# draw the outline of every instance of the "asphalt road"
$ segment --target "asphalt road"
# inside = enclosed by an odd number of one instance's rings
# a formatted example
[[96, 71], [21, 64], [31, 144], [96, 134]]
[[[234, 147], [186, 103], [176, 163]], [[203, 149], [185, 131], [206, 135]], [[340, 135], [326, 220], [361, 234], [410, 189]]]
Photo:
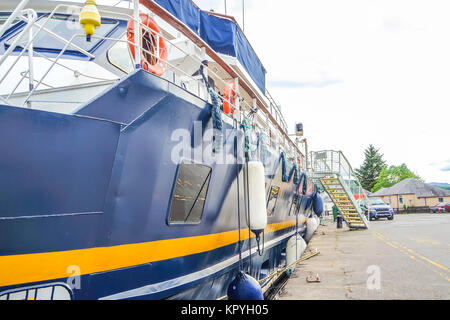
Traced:
[[[393, 221], [384, 220], [372, 221], [370, 230], [349, 231], [346, 227], [339, 229], [330, 221], [325, 222], [326, 226], [320, 226], [309, 245], [309, 249], [319, 248], [320, 254], [299, 264], [279, 296], [279, 299], [400, 299], [450, 299], [450, 214], [411, 214], [409, 215], [397, 215]], [[309, 283], [305, 278], [310, 274], [319, 276], [321, 282]]]

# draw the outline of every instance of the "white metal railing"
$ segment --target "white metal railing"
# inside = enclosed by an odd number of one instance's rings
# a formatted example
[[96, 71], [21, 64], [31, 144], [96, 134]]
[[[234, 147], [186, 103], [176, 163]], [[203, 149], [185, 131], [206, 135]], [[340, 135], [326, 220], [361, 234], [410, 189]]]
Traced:
[[16, 18], [20, 15], [21, 15], [22, 11], [27, 4], [28, 4], [29, 0], [22, 0], [8, 18], [5, 22], [0, 28], [0, 37], [2, 37], [6, 30], [10, 28]]
[[[239, 90], [236, 90], [235, 94], [237, 103], [233, 104], [231, 100], [226, 98], [222, 95], [217, 95], [222, 102], [227, 101], [230, 105], [239, 110], [241, 110], [243, 105], [249, 111], [256, 107], [254, 103], [252, 106], [244, 100], [242, 96], [239, 94]], [[161, 33], [157, 33], [152, 29], [145, 25], [141, 23], [141, 27], [162, 38], [174, 48], [180, 51], [187, 56], [189, 56], [195, 60], [201, 65], [203, 61], [196, 56], [189, 55], [189, 53], [184, 50], [168, 39]], [[276, 109], [270, 112], [275, 119], [280, 119], [281, 126], [287, 133], [287, 126], [283, 116], [280, 109], [271, 96], [267, 90], [268, 96], [265, 97], [269, 99], [271, 105]], [[212, 69], [207, 66], [203, 66], [207, 71], [206, 78], [207, 74], [211, 74], [222, 83], [223, 86], [227, 85], [227, 81], [223, 79]], [[193, 80], [203, 83], [202, 80], [196, 79], [190, 75], [186, 73], [181, 69], [171, 64], [167, 61], [164, 61], [171, 67], [187, 76]], [[141, 48], [141, 51], [144, 51], [160, 60], [160, 57], [151, 52], [146, 51]], [[122, 15], [134, 20], [134, 17], [129, 15], [123, 14]], [[159, 40], [157, 37], [156, 43], [159, 44]], [[100, 11], [102, 12], [109, 13], [106, 11]], [[235, 87], [238, 88], [238, 83]]]
[[[24, 18], [22, 15], [18, 17], [27, 22], [27, 24], [24, 28], [24, 29], [11, 44], [7, 50], [5, 52], [0, 59], [0, 66], [5, 61], [8, 56], [12, 53], [22, 39], [31, 29], [37, 18], [37, 15], [35, 11], [30, 9], [28, 9], [21, 12], [22, 14], [26, 14], [28, 15], [28, 19]], [[27, 46], [27, 50], [30, 45], [30, 41]], [[25, 50], [21, 51], [24, 52]]]
[[359, 205], [367, 203], [367, 196], [356, 174], [353, 170], [348, 160], [341, 151], [325, 150], [324, 151], [312, 152], [310, 154], [311, 164], [312, 162], [313, 175], [316, 179], [328, 174], [338, 174], [341, 178], [343, 185], [354, 195], [358, 195], [358, 199], [354, 199]]
[[341, 151], [325, 150], [324, 151], [314, 152], [310, 154], [313, 172], [312, 177], [315, 182], [323, 186], [320, 179], [332, 175], [340, 182], [350, 200], [353, 204], [354, 208], [358, 213], [364, 224], [367, 228], [369, 226], [369, 222], [366, 216], [366, 209], [368, 206], [368, 198], [358, 178], [347, 159]]
[[[32, 36], [30, 36], [28, 41], [9, 68], [0, 79], [0, 84], [4, 81], [21, 58], [27, 51], [31, 51], [34, 39], [43, 31], [65, 44], [64, 48], [60, 52], [54, 60], [42, 54], [38, 55], [45, 58], [53, 62], [36, 86], [31, 89], [27, 99], [30, 98], [51, 70], [56, 64], [61, 65], [58, 61], [65, 52], [69, 46], [90, 58], [95, 58], [94, 55], [81, 48], [73, 43], [74, 38], [82, 36], [83, 34], [75, 35], [69, 40], [64, 39], [46, 28], [44, 27], [56, 13], [64, 7], [82, 10], [77, 6], [61, 4], [57, 6], [45, 19], [42, 25], [36, 22], [37, 15], [35, 15], [33, 21], [22, 16], [19, 17], [28, 24], [16, 38], [5, 53], [0, 59], [0, 65], [8, 58], [29, 30], [35, 25], [39, 28]], [[145, 25], [139, 22], [140, 26], [158, 37], [156, 43], [159, 43], [159, 37], [161, 37], [173, 47], [180, 51], [187, 56], [190, 54], [188, 53], [165, 37], [162, 33], [157, 33], [152, 29]], [[167, 60], [162, 61], [173, 69], [194, 81], [203, 84], [203, 80], [197, 79], [180, 68], [172, 64]], [[134, 45], [138, 48], [139, 42], [136, 44], [129, 41], [115, 38], [103, 37], [94, 36], [96, 39], [107, 40], [118, 42], [124, 41], [130, 45]], [[159, 51], [153, 52], [141, 48], [141, 50], [135, 50], [136, 53], [145, 52], [159, 60], [163, 60], [159, 55]], [[207, 68], [209, 73], [213, 74], [224, 86], [227, 85], [227, 81], [223, 79], [212, 70], [206, 66], [203, 67]], [[23, 74], [17, 85], [6, 99], [2, 97], [3, 101], [8, 101], [29, 71]], [[135, 19], [131, 15], [103, 10], [98, 11], [105, 13], [113, 13], [116, 15], [121, 15], [129, 19]], [[228, 101], [235, 109], [238, 106], [230, 100], [218, 95], [222, 101]], [[7, 30], [12, 24], [6, 23], [2, 26], [2, 30]], [[189, 56], [201, 64], [201, 60], [194, 56]], [[239, 101], [241, 97], [236, 90], [236, 101]], [[10, 17], [8, 20], [14, 21]], [[247, 107], [251, 107], [246, 103]], [[28, 2], [25, 0], [21, 2]]]
[[[217, 80], [222, 83], [223, 87], [227, 85], [227, 80], [222, 79], [214, 70], [203, 64], [203, 60], [194, 55], [191, 55], [179, 46], [166, 37], [160, 32], [159, 33], [140, 22], [141, 27], [146, 31], [151, 33], [157, 36], [155, 43], [159, 44], [159, 38], [163, 38], [171, 47], [178, 50], [187, 57], [188, 56], [197, 62], [198, 64], [202, 65], [205, 71], [205, 77], [207, 78], [209, 73], [210, 74], [214, 75]], [[252, 107], [239, 93], [239, 90], [235, 90], [235, 97], [236, 103], [232, 103], [231, 99], [227, 99], [222, 95], [218, 94], [218, 98], [223, 102], [227, 101], [231, 106], [241, 111], [245, 112], [246, 108], [250, 113], [252, 109], [257, 108], [254, 102]], [[158, 60], [162, 60], [170, 67], [186, 76], [192, 80], [197, 82], [200, 84], [204, 84], [203, 79], [198, 79], [193, 77], [180, 68], [172, 64], [168, 60], [164, 60], [159, 55], [159, 50], [155, 50], [157, 54], [141, 48], [141, 52], [147, 53]], [[280, 109], [267, 90], [268, 96], [266, 96], [269, 100], [274, 109], [271, 113], [276, 119], [280, 119], [281, 126], [287, 133], [287, 126]], [[289, 141], [287, 144], [284, 138], [282, 144], [285, 150], [296, 149], [294, 145]], [[132, 16], [125, 14], [119, 14], [129, 19], [136, 21]], [[102, 10], [98, 10], [103, 13], [113, 13], [113, 12]], [[238, 81], [236, 81], [235, 87], [239, 88]], [[293, 152], [297, 156], [301, 156], [297, 152]], [[134, 45], [136, 44], [126, 41], [129, 44]], [[270, 119], [266, 118], [266, 125]], [[219, 89], [216, 85], [215, 89]], [[118, 41], [125, 41], [123, 40], [115, 40]], [[167, 47], [166, 50], [170, 51]]]
[[[50, 86], [43, 82], [50, 72], [56, 65], [64, 67], [83, 76], [100, 81], [108, 80], [78, 72], [77, 70], [63, 64], [60, 60], [69, 47], [92, 59], [96, 56], [73, 43], [74, 39], [85, 36], [84, 34], [74, 34], [70, 39], [66, 39], [49, 30], [46, 26], [56, 13], [65, 8], [80, 12], [81, 6], [63, 4], [59, 4], [47, 15], [38, 21], [36, 12], [31, 9], [23, 9], [29, 0], [22, 0], [7, 20], [1, 27], [0, 36], [10, 28], [15, 18], [19, 18], [27, 24], [16, 37], [4, 54], [0, 58], [0, 66], [9, 57], [10, 57], [22, 39], [28, 34], [28, 40], [4, 74], [0, 76], [0, 85], [12, 71], [21, 58], [28, 52], [29, 62], [29, 66], [28, 71], [22, 72], [19, 81], [6, 96], [0, 96], [1, 101], [8, 103], [9, 99], [13, 96], [25, 78], [29, 78], [29, 91], [22, 104], [23, 107], [29, 102], [31, 97], [36, 93], [41, 85]], [[92, 38], [96, 38], [104, 41], [123, 42], [136, 47], [135, 53], [135, 60], [142, 51], [154, 57], [157, 61], [161, 61], [176, 72], [201, 85], [205, 85], [203, 79], [196, 78], [186, 72], [169, 61], [161, 58], [158, 48], [153, 52], [140, 47], [140, 42], [132, 43], [128, 40], [93, 35]], [[166, 37], [160, 32], [158, 33], [154, 30], [143, 24], [139, 21], [141, 28], [156, 36], [156, 43], [159, 44], [159, 38], [163, 38], [168, 45], [165, 49], [174, 48], [183, 54], [193, 59], [203, 66], [206, 79], [209, 73], [225, 87], [229, 80], [224, 79], [213, 70], [204, 64], [202, 60], [195, 55], [191, 55]], [[33, 50], [33, 43], [37, 37], [42, 31], [64, 44], [64, 46], [55, 58], [51, 58], [42, 53]], [[254, 100], [251, 106], [239, 93], [239, 80], [235, 78], [235, 104], [231, 99], [227, 99], [222, 95], [218, 94], [219, 99], [223, 102], [227, 101], [232, 107], [240, 111], [238, 116], [241, 117], [241, 112], [250, 111], [256, 107]], [[287, 125], [277, 105], [267, 90], [266, 99], [267, 97], [270, 103], [268, 110], [272, 115], [280, 126], [287, 132]], [[35, 79], [35, 75], [33, 71], [33, 57], [34, 55], [44, 58], [51, 63], [39, 80]], [[113, 14], [116, 16], [122, 16], [129, 20], [134, 20], [136, 25], [136, 9], [133, 16], [123, 13], [99, 9], [99, 13]], [[279, 142], [283, 144], [288, 153], [292, 146], [290, 140], [286, 143], [285, 139]], [[265, 117], [267, 127], [269, 123], [268, 117]], [[38, 28], [36, 31], [32, 30], [34, 26]], [[206, 92], [207, 96], [202, 98], [208, 99], [209, 95]], [[136, 64], [135, 68], [140, 67]], [[298, 156], [297, 152], [294, 153]]]
[[269, 104], [270, 112], [276, 119], [276, 120], [280, 119], [280, 123], [281, 123], [283, 128], [287, 133], [287, 125], [283, 115], [278, 105], [273, 98], [267, 88], [265, 88], [265, 97], [269, 100]]
[[[0, 67], [6, 59], [12, 55], [12, 53], [26, 34], [30, 35], [28, 41], [0, 79], [0, 85], [5, 80], [19, 61], [22, 56], [27, 52], [29, 57], [29, 70], [22, 75], [18, 83], [8, 95], [6, 99], [2, 97], [3, 101], [8, 103], [9, 98], [13, 95], [27, 74], [29, 76], [30, 84], [30, 93], [25, 100], [22, 105], [27, 104], [27, 100], [36, 90], [50, 71], [54, 66], [55, 62], [53, 62], [48, 70], [44, 73], [44, 77], [41, 78], [36, 86], [34, 86], [33, 67], [33, 57], [34, 53], [33, 48], [33, 43], [37, 36], [43, 31], [65, 44], [64, 51], [63, 49], [55, 60], [56, 62], [68, 46], [70, 46], [77, 50], [81, 53], [91, 58], [95, 58], [95, 56], [72, 43], [73, 40], [69, 41], [47, 29], [45, 27], [52, 17], [63, 7], [72, 8], [80, 8], [76, 6], [61, 4], [56, 6], [54, 9], [44, 20], [42, 24], [37, 24], [37, 14], [33, 9], [18, 10], [18, 8], [23, 8], [28, 1], [27, 0], [23, 0], [8, 19], [6, 23], [2, 27], [2, 35], [10, 27], [15, 18], [19, 18], [27, 24], [16, 37], [4, 54], [0, 58]], [[31, 29], [35, 26], [39, 28], [34, 34]], [[23, 15], [28, 14], [28, 19]]]

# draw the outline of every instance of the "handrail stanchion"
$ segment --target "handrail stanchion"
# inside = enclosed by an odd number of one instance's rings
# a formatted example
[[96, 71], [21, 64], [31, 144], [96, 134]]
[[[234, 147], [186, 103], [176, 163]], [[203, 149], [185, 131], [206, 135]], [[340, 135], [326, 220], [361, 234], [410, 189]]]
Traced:
[[5, 22], [0, 29], [0, 37], [3, 36], [4, 32], [11, 26], [13, 21], [20, 15], [23, 8], [28, 4], [29, 0], [22, 0], [18, 5], [13, 12], [8, 18]]
[[68, 47], [73, 41], [76, 37], [83, 36], [82, 34], [76, 34], [74, 35], [73, 35], [68, 43], [67, 43], [56, 57], [52, 64], [51, 65], [43, 75], [40, 79], [37, 84], [30, 92], [26, 97], [23, 103], [24, 106], [28, 101], [29, 99], [42, 82], [56, 63], [57, 63], [60, 58], [64, 53], [67, 49]]
[[[34, 53], [33, 44], [33, 31], [31, 27], [29, 30], [29, 39], [30, 43], [28, 48], [29, 64], [29, 89], [30, 91], [33, 90], [34, 82], [34, 74], [33, 57]], [[31, 20], [32, 13], [30, 12], [28, 12], [28, 19]]]
[[13, 42], [2, 56], [0, 59], [0, 65], [2, 65], [2, 64], [11, 53], [17, 46], [18, 44], [27, 33], [32, 26], [36, 20], [36, 16], [34, 16], [32, 21], [29, 20], [27, 25], [24, 29], [22, 33], [21, 32]]
[[[235, 109], [237, 110], [241, 110], [241, 107], [239, 95], [239, 78], [235, 78], [234, 80], [235, 88]], [[230, 101], [231, 99], [231, 94], [230, 96]]]
[[134, 7], [134, 12], [133, 10], [134, 18], [134, 22], [135, 26], [134, 31], [134, 36], [135, 42], [134, 40], [135, 52], [135, 68], [138, 69], [140, 68], [141, 60], [141, 44], [140, 25], [139, 4], [139, 0], [135, 0], [133, 1]]

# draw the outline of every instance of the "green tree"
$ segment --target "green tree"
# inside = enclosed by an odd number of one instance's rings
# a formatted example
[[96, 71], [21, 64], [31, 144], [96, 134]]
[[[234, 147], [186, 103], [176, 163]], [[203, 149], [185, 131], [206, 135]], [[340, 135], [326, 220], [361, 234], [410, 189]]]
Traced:
[[386, 163], [383, 159], [383, 154], [379, 154], [379, 149], [376, 149], [371, 143], [368, 148], [366, 148], [364, 152], [366, 158], [360, 168], [355, 170], [356, 175], [360, 181], [363, 188], [367, 190], [371, 190], [377, 182], [379, 175], [381, 171], [386, 165]]
[[383, 188], [390, 187], [407, 178], [411, 178], [419, 180], [424, 181], [422, 178], [408, 168], [405, 163], [399, 166], [384, 167], [381, 171], [377, 182], [371, 190], [371, 192], [375, 192]]

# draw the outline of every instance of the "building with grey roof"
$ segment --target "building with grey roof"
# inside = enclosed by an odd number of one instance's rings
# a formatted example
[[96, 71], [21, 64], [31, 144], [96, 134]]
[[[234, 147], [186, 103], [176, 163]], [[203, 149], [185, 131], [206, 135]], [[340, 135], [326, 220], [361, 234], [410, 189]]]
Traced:
[[450, 202], [450, 191], [434, 186], [428, 184], [416, 179], [409, 178], [404, 180], [403, 180], [391, 187], [381, 189], [376, 192], [371, 194], [370, 197], [377, 197], [382, 198], [384, 202], [388, 203], [395, 209], [402, 209], [406, 207], [417, 207], [434, 206], [439, 203], [444, 202]]

